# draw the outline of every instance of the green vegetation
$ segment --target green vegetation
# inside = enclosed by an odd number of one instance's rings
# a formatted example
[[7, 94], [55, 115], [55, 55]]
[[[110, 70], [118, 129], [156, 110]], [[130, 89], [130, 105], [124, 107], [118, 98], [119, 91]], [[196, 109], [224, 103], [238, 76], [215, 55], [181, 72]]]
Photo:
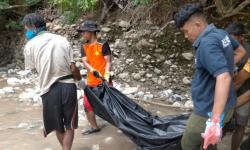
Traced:
[[151, 3], [153, 1], [151, 0], [133, 0], [133, 1], [136, 6], [141, 5], [147, 5]]
[[91, 11], [95, 9], [97, 5], [98, 0], [49, 0], [50, 5], [55, 6], [56, 6], [62, 14], [63, 12], [64, 18], [62, 21], [63, 24], [70, 24], [74, 23], [82, 12]]

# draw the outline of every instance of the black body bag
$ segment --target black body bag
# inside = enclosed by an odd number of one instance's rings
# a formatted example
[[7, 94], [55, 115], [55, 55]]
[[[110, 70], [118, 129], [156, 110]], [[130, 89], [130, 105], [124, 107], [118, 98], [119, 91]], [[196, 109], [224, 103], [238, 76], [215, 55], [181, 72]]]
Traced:
[[91, 88], [87, 86], [84, 89], [86, 95], [96, 115], [97, 115], [122, 131], [126, 135], [138, 146], [138, 150], [181, 150], [180, 141], [186, 126], [187, 120], [190, 114], [173, 115], [161, 117], [153, 116], [132, 100], [123, 94], [113, 87], [109, 87], [105, 81], [101, 85], [95, 88]]

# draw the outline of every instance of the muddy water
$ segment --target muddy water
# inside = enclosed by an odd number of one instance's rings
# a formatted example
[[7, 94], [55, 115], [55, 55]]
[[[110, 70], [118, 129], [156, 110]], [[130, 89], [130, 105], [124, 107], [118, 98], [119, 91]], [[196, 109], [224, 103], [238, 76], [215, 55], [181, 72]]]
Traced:
[[[17, 93], [0, 98], [0, 150], [59, 150], [60, 146], [58, 143], [54, 134], [50, 134], [47, 138], [43, 138], [43, 134], [42, 130], [43, 126], [42, 119], [42, 110], [40, 106], [34, 106], [28, 103], [22, 103], [18, 101], [18, 90]], [[104, 121], [98, 117], [98, 123], [105, 126], [101, 132], [93, 135], [85, 136], [81, 135], [81, 130], [86, 129], [89, 127], [87, 122], [84, 117], [80, 117], [79, 124], [79, 129], [77, 129], [73, 146], [72, 150], [135, 150], [136, 146], [120, 131], [117, 128], [113, 127]], [[180, 111], [142, 103], [141, 105], [151, 112], [160, 116], [168, 114], [175, 114], [183, 112]], [[227, 142], [224, 142], [220, 147], [221, 150], [228, 149]], [[1, 88], [6, 86], [5, 81], [1, 81], [0, 86]], [[80, 107], [80, 114], [83, 113], [83, 108]]]

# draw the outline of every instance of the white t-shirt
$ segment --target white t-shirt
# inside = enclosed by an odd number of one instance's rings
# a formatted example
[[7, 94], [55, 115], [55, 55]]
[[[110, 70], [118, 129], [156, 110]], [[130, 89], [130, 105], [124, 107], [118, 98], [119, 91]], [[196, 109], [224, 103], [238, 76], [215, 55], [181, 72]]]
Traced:
[[[48, 92], [52, 84], [54, 83], [61, 77], [72, 74], [70, 67], [71, 63], [74, 62], [73, 55], [73, 51], [68, 40], [65, 38], [59, 35], [54, 34], [47, 32], [41, 32], [27, 43], [24, 49], [25, 63], [25, 69], [35, 69], [38, 73], [39, 80], [39, 84], [41, 92], [40, 95], [42, 95]], [[74, 79], [67, 79], [59, 82], [71, 83], [74, 83]]]

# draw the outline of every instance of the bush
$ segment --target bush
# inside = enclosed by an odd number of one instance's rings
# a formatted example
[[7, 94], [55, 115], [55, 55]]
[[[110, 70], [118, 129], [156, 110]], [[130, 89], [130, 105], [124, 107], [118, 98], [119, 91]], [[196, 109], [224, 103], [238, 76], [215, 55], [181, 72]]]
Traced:
[[79, 16], [82, 12], [91, 11], [95, 9], [98, 1], [100, 0], [49, 0], [50, 4], [57, 7], [61, 12], [64, 16], [64, 20], [63, 18], [62, 23], [67, 24], [71, 24], [75, 22], [78, 18]]
[[99, 0], [50, 0], [50, 2], [51, 4], [56, 6], [60, 8], [62, 12], [63, 11], [67, 11], [71, 10], [78, 11], [86, 11], [93, 10], [95, 7], [98, 1]]
[[151, 0], [133, 0], [135, 6], [136, 4], [136, 6], [139, 5], [147, 5], [151, 3], [153, 1]]

